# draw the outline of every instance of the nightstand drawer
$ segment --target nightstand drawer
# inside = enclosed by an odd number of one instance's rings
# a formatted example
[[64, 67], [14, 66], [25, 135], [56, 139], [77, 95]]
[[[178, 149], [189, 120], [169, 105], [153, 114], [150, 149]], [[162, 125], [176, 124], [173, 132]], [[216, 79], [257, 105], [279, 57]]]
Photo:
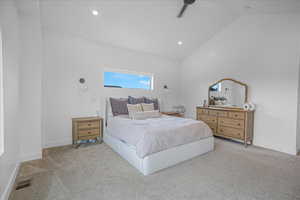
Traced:
[[167, 115], [175, 117], [183, 117], [183, 114], [178, 112], [161, 112], [161, 114]]
[[94, 135], [98, 135], [99, 137], [100, 133], [100, 129], [87, 129], [85, 130], [80, 130], [78, 131], [78, 135], [79, 137], [84, 136]]
[[95, 139], [100, 136], [98, 135], [90, 135], [88, 136], [82, 136], [78, 137], [78, 140], [84, 140]]
[[85, 121], [81, 122], [78, 122], [78, 129], [86, 129], [99, 128], [100, 126], [100, 125], [99, 121]]

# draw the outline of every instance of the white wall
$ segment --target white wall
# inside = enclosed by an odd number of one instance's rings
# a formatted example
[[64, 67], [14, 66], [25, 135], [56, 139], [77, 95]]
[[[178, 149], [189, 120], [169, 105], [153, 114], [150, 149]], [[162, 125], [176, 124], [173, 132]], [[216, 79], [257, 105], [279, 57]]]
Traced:
[[255, 145], [272, 149], [292, 154], [296, 154], [297, 95], [299, 72], [298, 74], [300, 50], [300, 15], [282, 15], [253, 15], [245, 16], [239, 19], [225, 29], [203, 45], [192, 55], [182, 63], [182, 69], [181, 92], [182, 101], [187, 107], [187, 112], [188, 116], [195, 118], [195, 107], [201, 104], [204, 99], [207, 99], [207, 89], [209, 85], [220, 79], [227, 77], [236, 79], [249, 84], [249, 100], [257, 104], [257, 109], [255, 114], [254, 141]]
[[297, 133], [296, 137], [297, 137], [296, 143], [297, 141], [296, 147], [297, 145], [297, 152], [300, 153], [300, 58], [299, 61], [299, 65], [298, 72], [299, 70], [298, 78], [299, 76], [298, 85], [298, 108], [297, 112], [298, 110], [297, 115]]
[[41, 91], [42, 79], [42, 43], [41, 30], [40, 17], [39, 2], [30, 0], [20, 0], [17, 5], [19, 10], [20, 38], [21, 51], [20, 56], [20, 115], [21, 119], [20, 124], [22, 132], [21, 137], [21, 160], [25, 161], [30, 160], [42, 158], [42, 146], [41, 142], [42, 128], [42, 104]]
[[3, 86], [3, 65], [2, 48], [2, 37], [1, 28], [0, 31], [0, 157], [3, 154], [4, 150], [4, 113], [4, 109], [3, 92], [4, 87]]
[[13, 180], [13, 175], [15, 174], [19, 159], [19, 121], [19, 81], [18, 52], [18, 23], [16, 7], [12, 1], [0, 1], [0, 26], [2, 31], [3, 49], [3, 57], [4, 79], [4, 154], [0, 158], [0, 199], [6, 199], [8, 194], [9, 185]]
[[[163, 85], [167, 84], [171, 90], [167, 95], [170, 100], [169, 106], [177, 103], [177, 99], [179, 88], [179, 81], [178, 64], [172, 61], [152, 55], [114, 47], [91, 41], [85, 38], [80, 38], [67, 34], [53, 32], [45, 27], [43, 28], [44, 42], [44, 61], [43, 82], [43, 147], [54, 146], [71, 143], [71, 117], [96, 115], [96, 110], [100, 110], [101, 115], [104, 117], [105, 97], [112, 96], [125, 97], [128, 95], [140, 96], [144, 95], [157, 97], [161, 97]], [[123, 69], [139, 72], [146, 72], [154, 74], [154, 91], [128, 89], [103, 88], [103, 70], [108, 68]], [[78, 81], [80, 77], [85, 77], [88, 88], [86, 93], [81, 92], [78, 88]]]

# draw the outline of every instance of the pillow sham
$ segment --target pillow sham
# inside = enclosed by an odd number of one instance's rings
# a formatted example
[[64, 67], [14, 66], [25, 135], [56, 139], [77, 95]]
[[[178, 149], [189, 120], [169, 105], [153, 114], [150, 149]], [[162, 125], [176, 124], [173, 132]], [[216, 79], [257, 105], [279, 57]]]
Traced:
[[141, 104], [127, 104], [128, 114], [129, 112], [129, 116], [131, 119], [134, 114], [135, 113], [144, 111], [142, 109], [142, 108]]
[[159, 103], [157, 98], [150, 98], [144, 97], [145, 99], [145, 103], [150, 104], [148, 103], [153, 103], [154, 105], [154, 110], [159, 110]]
[[128, 115], [128, 111], [127, 106], [128, 102], [128, 98], [114, 98], [110, 97], [109, 100], [110, 100], [111, 108], [113, 116], [122, 115]]
[[161, 113], [157, 110], [152, 110], [152, 111], [136, 112], [132, 114], [131, 119], [136, 120], [143, 120], [151, 118], [157, 118], [161, 117]]
[[137, 98], [130, 96], [128, 96], [128, 103], [131, 104], [136, 104], [147, 103], [145, 101], [145, 97], [141, 97]]
[[146, 104], [148, 103], [141, 103], [141, 104], [143, 111], [151, 111], [156, 110], [154, 108], [154, 104], [152, 103]]

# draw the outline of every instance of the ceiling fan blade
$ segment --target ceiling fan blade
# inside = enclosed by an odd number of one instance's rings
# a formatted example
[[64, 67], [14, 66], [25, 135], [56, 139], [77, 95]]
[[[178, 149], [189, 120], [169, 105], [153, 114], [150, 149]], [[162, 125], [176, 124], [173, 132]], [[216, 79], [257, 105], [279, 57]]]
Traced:
[[177, 17], [179, 18], [182, 17], [182, 16], [188, 5], [189, 4], [184, 4], [184, 5], [181, 10]]

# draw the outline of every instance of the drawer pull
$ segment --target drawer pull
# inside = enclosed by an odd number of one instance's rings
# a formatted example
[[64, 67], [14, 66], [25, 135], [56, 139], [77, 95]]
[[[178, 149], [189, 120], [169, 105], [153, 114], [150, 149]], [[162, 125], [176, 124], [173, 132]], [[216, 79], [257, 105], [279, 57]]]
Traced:
[[241, 124], [239, 123], [236, 125], [241, 126]]
[[88, 126], [91, 126], [91, 124], [88, 124]]
[[236, 115], [235, 113], [235, 117], [238, 117], [237, 113]]

